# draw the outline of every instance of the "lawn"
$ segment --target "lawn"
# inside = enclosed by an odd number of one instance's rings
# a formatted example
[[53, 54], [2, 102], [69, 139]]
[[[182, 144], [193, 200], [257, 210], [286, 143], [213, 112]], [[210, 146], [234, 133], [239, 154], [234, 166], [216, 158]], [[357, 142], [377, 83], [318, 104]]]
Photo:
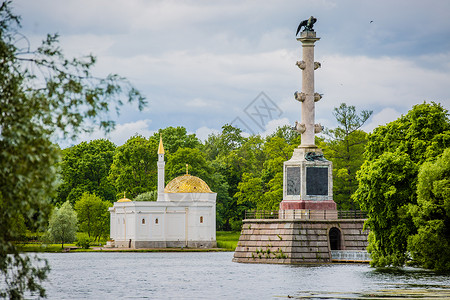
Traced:
[[217, 231], [216, 234], [217, 247], [232, 250], [234, 251], [237, 245], [240, 236], [240, 232], [230, 231]]
[[[231, 251], [234, 251], [237, 245], [240, 236], [240, 232], [230, 231], [217, 231], [216, 234], [217, 247]], [[20, 243], [16, 244], [19, 251], [24, 252], [62, 252], [61, 244], [42, 243], [36, 242], [31, 242], [29, 243]], [[71, 251], [73, 251], [77, 247], [75, 243], [68, 243], [64, 244], [64, 248], [72, 248]], [[78, 249], [74, 251], [92, 251], [92, 249]], [[97, 246], [100, 243], [96, 243], [93, 245]], [[82, 234], [79, 234], [78, 238], [80, 238]], [[101, 244], [106, 244], [103, 240]]]

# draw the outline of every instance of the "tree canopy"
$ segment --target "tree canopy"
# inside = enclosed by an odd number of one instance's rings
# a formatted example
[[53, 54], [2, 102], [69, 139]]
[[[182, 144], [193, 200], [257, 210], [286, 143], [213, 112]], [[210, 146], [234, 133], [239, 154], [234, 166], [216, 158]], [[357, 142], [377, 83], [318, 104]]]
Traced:
[[109, 235], [110, 215], [108, 208], [112, 206], [111, 202], [102, 200], [99, 196], [85, 192], [84, 192], [80, 199], [76, 200], [74, 207], [77, 214], [79, 227], [81, 231], [87, 233], [90, 238], [94, 238], [94, 240], [98, 240], [101, 237], [105, 237]]
[[409, 205], [409, 213], [412, 215], [414, 224], [417, 228], [417, 233], [408, 238], [408, 247], [413, 259], [421, 266], [439, 271], [450, 271], [450, 148], [447, 148], [435, 161], [431, 161], [423, 163], [419, 170], [417, 188], [417, 205]]
[[116, 197], [116, 191], [114, 186], [108, 179], [116, 147], [113, 143], [105, 139], [100, 139], [89, 142], [82, 142], [79, 144], [63, 150], [62, 160], [60, 164], [61, 183], [58, 187], [58, 192], [55, 203], [62, 203], [68, 200], [73, 204], [79, 199], [84, 192], [94, 193], [106, 200], [113, 202]]
[[338, 108], [334, 108], [334, 115], [338, 123], [338, 127], [325, 131], [328, 136], [327, 142], [322, 144], [325, 157], [333, 162], [333, 198], [339, 209], [348, 210], [357, 208], [351, 197], [356, 190], [358, 185], [356, 178], [356, 173], [360, 168], [364, 161], [363, 155], [367, 141], [367, 134], [361, 128], [373, 112], [364, 110], [357, 114], [355, 106], [348, 106], [343, 102]]
[[[434, 161], [445, 149], [450, 147], [450, 122], [447, 111], [440, 105], [435, 103], [424, 103], [415, 106], [405, 115], [390, 123], [376, 128], [373, 133], [369, 135], [365, 156], [366, 160], [357, 174], [359, 184], [358, 189], [354, 195], [354, 200], [359, 203], [362, 209], [368, 212], [368, 219], [367, 224], [371, 232], [368, 249], [372, 255], [372, 266], [400, 266], [406, 263], [408, 244], [420, 240], [419, 236], [423, 236], [424, 228], [418, 227], [420, 216], [414, 213], [409, 207], [417, 207], [418, 203], [417, 188], [418, 172], [423, 163], [429, 161]], [[415, 214], [415, 223], [411, 216]], [[412, 239], [408, 239], [412, 235], [416, 237]], [[419, 189], [419, 194], [424, 192]], [[424, 198], [421, 203], [426, 203]], [[428, 264], [422, 264], [425, 268]]]
[[[0, 245], [0, 272], [5, 279], [7, 288], [1, 291], [0, 295], [18, 299], [27, 291], [43, 296], [45, 292], [39, 282], [46, 277], [46, 269], [33, 266], [32, 261], [28, 256], [19, 255], [13, 241], [18, 239], [19, 214], [27, 224], [44, 225], [51, 207], [49, 199], [53, 196], [56, 186], [56, 165], [60, 150], [51, 142], [56, 136], [73, 137], [82, 131], [91, 130], [94, 125], [109, 131], [114, 125], [107, 112], [111, 109], [118, 109], [125, 99], [142, 107], [146, 101], [129, 83], [126, 79], [114, 74], [101, 78], [92, 75], [92, 70], [96, 60], [92, 55], [80, 58], [66, 58], [58, 42], [58, 35], [48, 35], [37, 49], [19, 47], [19, 40], [25, 38], [20, 33], [20, 17], [14, 14], [11, 7], [11, 1], [3, 1], [0, 7], [0, 167]], [[21, 270], [18, 276], [12, 276], [13, 269]], [[93, 125], [87, 127], [87, 121]]]
[[61, 248], [64, 248], [64, 243], [69, 243], [75, 241], [76, 237], [77, 227], [77, 214], [73, 209], [69, 201], [66, 201], [60, 208], [56, 207], [54, 208], [49, 220], [48, 232], [48, 237], [52, 242], [61, 243]]

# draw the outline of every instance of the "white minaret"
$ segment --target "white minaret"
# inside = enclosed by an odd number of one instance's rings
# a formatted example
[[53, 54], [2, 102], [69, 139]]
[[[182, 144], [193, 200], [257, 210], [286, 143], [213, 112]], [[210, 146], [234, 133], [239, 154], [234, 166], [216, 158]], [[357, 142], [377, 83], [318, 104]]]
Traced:
[[157, 201], [164, 201], [165, 199], [164, 195], [165, 181], [165, 168], [164, 153], [164, 149], [162, 140], [162, 136], [160, 134], [160, 141], [158, 149], [158, 160], [157, 164], [158, 170], [158, 178], [157, 193], [158, 191]]

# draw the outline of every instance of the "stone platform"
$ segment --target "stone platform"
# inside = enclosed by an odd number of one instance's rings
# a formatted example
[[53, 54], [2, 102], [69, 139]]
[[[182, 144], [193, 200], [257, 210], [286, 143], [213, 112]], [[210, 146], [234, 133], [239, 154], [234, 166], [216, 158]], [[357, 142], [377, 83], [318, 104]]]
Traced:
[[332, 258], [331, 250], [365, 250], [367, 246], [367, 240], [368, 232], [363, 230], [364, 219], [320, 220], [297, 220], [275, 219], [258, 219], [254, 220], [244, 220], [240, 238], [233, 257], [233, 262], [250, 263], [298, 264], [313, 263], [332, 263]]

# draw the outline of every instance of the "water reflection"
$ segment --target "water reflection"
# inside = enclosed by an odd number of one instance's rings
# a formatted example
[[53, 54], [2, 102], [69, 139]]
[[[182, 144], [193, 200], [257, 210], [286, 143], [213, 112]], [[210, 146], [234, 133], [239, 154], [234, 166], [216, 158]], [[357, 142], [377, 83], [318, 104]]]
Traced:
[[400, 271], [379, 271], [372, 269], [367, 265], [356, 265], [342, 264], [305, 266], [241, 264], [231, 262], [233, 253], [74, 253], [40, 254], [49, 260], [52, 269], [47, 287], [49, 299], [114, 299], [118, 298], [159, 299], [275, 299], [279, 298], [310, 299], [390, 299], [394, 298], [435, 299], [450, 297], [450, 277], [410, 268]]

